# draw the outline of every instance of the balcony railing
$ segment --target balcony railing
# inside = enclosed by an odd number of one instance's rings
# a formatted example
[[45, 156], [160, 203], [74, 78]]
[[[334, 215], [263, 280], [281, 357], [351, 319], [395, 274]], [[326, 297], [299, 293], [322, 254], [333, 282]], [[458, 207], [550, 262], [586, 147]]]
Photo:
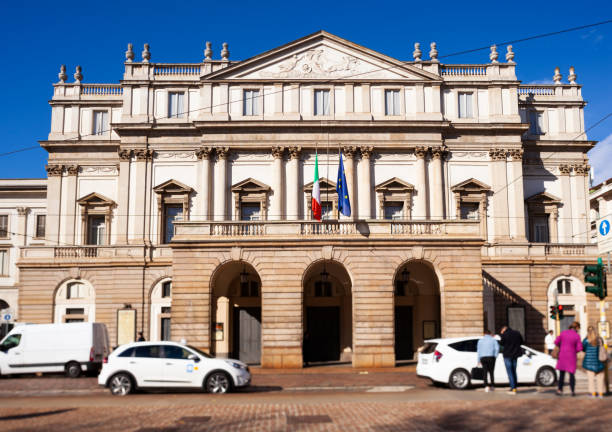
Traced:
[[529, 95], [544, 96], [555, 95], [555, 90], [554, 85], [540, 86], [530, 86], [528, 85], [524, 86], [518, 86], [518, 95]]
[[29, 246], [20, 249], [20, 261], [36, 261], [40, 260], [45, 261], [59, 262], [84, 261], [92, 262], [111, 261], [136, 261], [162, 259], [169, 259], [172, 255], [171, 248], [167, 246], [146, 247], [141, 245], [113, 245], [109, 246]]
[[440, 68], [441, 75], [446, 76], [483, 76], [487, 75], [487, 67], [484, 65], [473, 65], [467, 64], [461, 65], [446, 65]]
[[165, 76], [188, 75], [200, 75], [201, 69], [201, 64], [158, 64], [160, 63], [154, 65], [154, 76]]
[[123, 94], [123, 89], [121, 85], [117, 84], [81, 84], [81, 95], [94, 96], [119, 96]]

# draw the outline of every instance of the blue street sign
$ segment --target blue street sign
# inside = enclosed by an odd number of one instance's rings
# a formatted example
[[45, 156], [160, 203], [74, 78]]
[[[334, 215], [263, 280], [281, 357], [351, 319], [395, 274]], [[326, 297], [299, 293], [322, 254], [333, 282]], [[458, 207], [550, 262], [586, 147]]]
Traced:
[[12, 317], [12, 315], [7, 313], [7, 315], [6, 313], [3, 317], [4, 321], [10, 321]]
[[604, 219], [604, 220], [600, 222], [599, 229], [599, 231], [602, 236], [606, 236], [610, 231], [610, 222], [606, 219]]

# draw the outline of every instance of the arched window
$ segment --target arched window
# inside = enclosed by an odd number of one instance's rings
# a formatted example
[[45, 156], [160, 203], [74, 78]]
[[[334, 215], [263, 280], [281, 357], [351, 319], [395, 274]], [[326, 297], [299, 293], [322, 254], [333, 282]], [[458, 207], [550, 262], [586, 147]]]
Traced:
[[557, 294], [562, 295], [571, 295], [572, 293], [572, 283], [571, 279], [559, 279], [557, 282]]
[[153, 341], [166, 340], [171, 340], [171, 312], [172, 290], [172, 283], [171, 279], [167, 278], [159, 281], [155, 286], [151, 292], [151, 308], [150, 331], [149, 339]]
[[56, 292], [55, 301], [54, 322], [58, 323], [69, 322], [95, 322], [95, 290], [87, 281], [81, 280], [70, 280], [63, 283]]

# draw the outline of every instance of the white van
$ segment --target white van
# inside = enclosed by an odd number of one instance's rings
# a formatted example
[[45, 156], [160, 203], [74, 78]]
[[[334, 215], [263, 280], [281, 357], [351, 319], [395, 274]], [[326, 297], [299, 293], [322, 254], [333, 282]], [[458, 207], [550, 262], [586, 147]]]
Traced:
[[65, 372], [67, 376], [76, 378], [83, 372], [97, 373], [100, 369], [109, 352], [108, 332], [105, 325], [100, 323], [63, 323], [61, 324], [27, 324], [14, 327], [0, 343], [0, 375], [17, 374], [24, 373]]

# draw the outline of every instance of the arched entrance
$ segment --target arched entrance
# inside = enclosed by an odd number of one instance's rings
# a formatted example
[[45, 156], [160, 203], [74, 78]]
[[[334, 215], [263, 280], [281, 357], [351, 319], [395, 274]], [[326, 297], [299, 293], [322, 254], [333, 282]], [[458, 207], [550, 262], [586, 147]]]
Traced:
[[172, 283], [170, 278], [164, 278], [156, 283], [150, 294], [151, 312], [149, 339], [152, 341], [158, 341], [171, 340], [171, 314], [172, 292]]
[[424, 340], [440, 336], [441, 321], [440, 314], [440, 294], [439, 283], [434, 271], [429, 264], [423, 261], [410, 261], [399, 267], [394, 279], [395, 344], [395, 351], [396, 361], [407, 360], [412, 360], [418, 347], [422, 345]]
[[352, 307], [351, 284], [350, 278], [345, 268], [339, 263], [329, 260], [321, 260], [310, 267], [304, 279], [304, 329], [303, 354], [305, 363], [320, 362], [333, 362], [337, 361], [352, 362]]
[[555, 320], [551, 318], [549, 313], [550, 307], [556, 304], [563, 306], [563, 317], [560, 321], [560, 331], [566, 330], [573, 321], [578, 321], [581, 326], [581, 333], [583, 337], [586, 336], [587, 324], [588, 322], [586, 308], [587, 304], [586, 293], [583, 283], [575, 277], [571, 276], [561, 276], [553, 279], [548, 288], [547, 303], [548, 330], [553, 330], [557, 336], [556, 324]]
[[211, 350], [216, 356], [236, 358], [249, 364], [259, 364], [261, 360], [261, 279], [253, 267], [244, 261], [232, 261], [218, 269], [213, 279], [211, 301]]

